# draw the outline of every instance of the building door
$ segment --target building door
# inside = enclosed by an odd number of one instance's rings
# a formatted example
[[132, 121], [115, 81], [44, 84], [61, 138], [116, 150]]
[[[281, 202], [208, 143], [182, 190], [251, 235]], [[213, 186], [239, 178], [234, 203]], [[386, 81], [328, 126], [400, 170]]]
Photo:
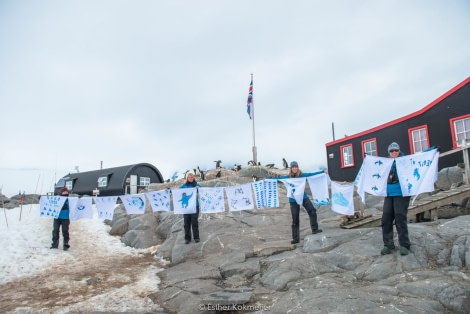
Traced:
[[131, 175], [130, 178], [130, 194], [137, 194], [137, 175]]

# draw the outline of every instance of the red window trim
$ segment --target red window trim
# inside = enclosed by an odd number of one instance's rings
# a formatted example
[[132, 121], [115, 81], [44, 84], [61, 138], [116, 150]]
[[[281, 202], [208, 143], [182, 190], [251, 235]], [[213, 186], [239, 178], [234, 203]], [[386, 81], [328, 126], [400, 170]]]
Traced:
[[372, 138], [365, 140], [361, 141], [362, 158], [363, 160], [365, 157], [365, 151], [364, 147], [365, 145], [363, 144], [371, 142], [375, 142], [376, 151], [376, 155], [374, 156], [378, 156], [377, 146], [377, 142], [376, 138]]
[[452, 140], [452, 145], [453, 149], [454, 149], [458, 148], [457, 141], [455, 134], [456, 133], [455, 131], [454, 122], [458, 120], [464, 120], [462, 119], [470, 118], [470, 114], [465, 114], [467, 115], [464, 115], [449, 119], [451, 132]]
[[[351, 144], [347, 144], [340, 146], [341, 165], [341, 168], [347, 168], [355, 166], [354, 159], [354, 151], [352, 143]], [[351, 152], [352, 164], [346, 166], [344, 163], [343, 148], [346, 147], [351, 147]]]
[[408, 133], [410, 150], [411, 154], [413, 154], [415, 153], [414, 149], [412, 133], [413, 131], [421, 129], [425, 129], [426, 131], [426, 139], [428, 147], [429, 149], [430, 145], [428, 128], [427, 124], [418, 126], [408, 129]]

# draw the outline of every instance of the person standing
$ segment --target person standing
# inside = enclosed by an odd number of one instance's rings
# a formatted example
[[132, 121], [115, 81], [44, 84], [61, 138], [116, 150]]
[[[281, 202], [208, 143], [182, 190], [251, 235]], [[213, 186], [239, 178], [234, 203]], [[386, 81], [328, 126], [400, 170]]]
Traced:
[[[184, 218], [185, 243], [185, 244], [189, 244], [191, 241], [191, 228], [192, 230], [193, 237], [196, 243], [200, 242], [198, 223], [199, 209], [198, 195], [196, 192], [196, 213], [188, 214], [183, 214]], [[191, 188], [200, 187], [195, 178], [194, 174], [189, 173], [186, 178], [186, 182], [179, 188]]]
[[[52, 238], [52, 242], [51, 249], [56, 249], [58, 248], [60, 233], [60, 227], [62, 227], [63, 241], [64, 241], [63, 245], [63, 249], [67, 251], [70, 247], [69, 242], [69, 227], [70, 223], [69, 214], [69, 202], [67, 198], [60, 211], [58, 218], [55, 218], [53, 224]], [[59, 195], [67, 197], [69, 194], [68, 188], [64, 187], [60, 189]]]
[[[391, 254], [395, 247], [394, 242], [393, 223], [395, 222], [400, 248], [400, 255], [408, 255], [410, 248], [410, 242], [408, 233], [407, 216], [410, 199], [410, 197], [404, 197], [402, 193], [396, 167], [396, 163], [394, 160], [389, 173], [387, 184], [387, 195], [384, 200], [382, 220], [382, 231], [384, 247], [381, 251], [381, 255]], [[396, 158], [403, 154], [400, 151], [400, 147], [396, 142], [392, 142], [388, 147], [389, 158]]]
[[[299, 243], [300, 223], [299, 218], [300, 210], [300, 206], [294, 198], [289, 198], [289, 202], [291, 211], [292, 219], [292, 239], [291, 244]], [[317, 215], [316, 210], [308, 196], [305, 191], [304, 193], [302, 205], [306, 210], [309, 216], [311, 229], [313, 234], [321, 233], [323, 230], [318, 228]], [[293, 178], [306, 177], [320, 174], [325, 172], [324, 171], [320, 171], [313, 173], [303, 173], [299, 168], [297, 161], [292, 161], [290, 164], [290, 168], [289, 175], [279, 177], [278, 179]]]

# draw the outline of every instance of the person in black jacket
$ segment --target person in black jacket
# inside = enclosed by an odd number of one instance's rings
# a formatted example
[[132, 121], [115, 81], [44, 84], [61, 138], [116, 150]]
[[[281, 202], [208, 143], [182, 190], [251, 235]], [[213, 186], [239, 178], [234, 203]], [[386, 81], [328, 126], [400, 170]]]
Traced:
[[[292, 219], [292, 238], [291, 244], [295, 244], [299, 243], [300, 229], [300, 222], [299, 218], [300, 210], [300, 206], [294, 198], [289, 197], [289, 202], [291, 211]], [[309, 215], [312, 234], [317, 234], [322, 232], [322, 229], [319, 229], [318, 225], [316, 208], [313, 205], [308, 196], [306, 192], [304, 192], [302, 203], [308, 214]], [[290, 164], [290, 168], [289, 175], [281, 176], [277, 179], [280, 179], [306, 177], [312, 176], [324, 173], [324, 170], [312, 173], [303, 173], [299, 168], [297, 161], [292, 161]]]
[[[70, 223], [69, 214], [69, 203], [67, 199], [62, 207], [60, 212], [59, 217], [54, 219], [52, 235], [52, 242], [51, 249], [56, 249], [58, 248], [60, 233], [60, 228], [62, 225], [62, 231], [64, 243], [62, 248], [67, 251], [70, 247], [69, 242], [69, 227]], [[69, 192], [67, 188], [63, 187], [59, 193], [62, 196], [68, 196]]]
[[[395, 161], [394, 161], [390, 170], [387, 182], [387, 195], [384, 200], [382, 219], [382, 231], [384, 246], [381, 251], [381, 255], [391, 254], [395, 247], [394, 242], [393, 227], [394, 223], [397, 230], [400, 247], [400, 255], [408, 255], [410, 248], [410, 242], [408, 233], [407, 218], [408, 209], [410, 201], [410, 197], [403, 196], [400, 185]], [[400, 151], [400, 147], [397, 143], [393, 142], [388, 147], [389, 158], [397, 158], [403, 155]]]
[[[184, 218], [185, 243], [185, 244], [189, 244], [191, 240], [191, 230], [192, 228], [193, 237], [196, 243], [200, 242], [198, 223], [199, 211], [199, 206], [198, 197], [196, 194], [196, 213], [190, 214], [183, 214]], [[195, 178], [194, 174], [189, 173], [184, 184], [179, 187], [182, 188], [191, 188], [200, 187]]]

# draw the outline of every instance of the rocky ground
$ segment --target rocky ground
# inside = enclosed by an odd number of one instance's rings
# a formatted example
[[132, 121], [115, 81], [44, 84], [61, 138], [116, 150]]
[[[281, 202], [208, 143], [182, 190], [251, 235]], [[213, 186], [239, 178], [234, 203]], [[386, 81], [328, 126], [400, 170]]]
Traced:
[[[332, 212], [329, 206], [321, 206], [318, 210], [319, 223], [324, 233], [312, 235], [308, 225], [308, 215], [301, 211], [301, 243], [291, 245], [291, 216], [286, 197], [282, 196], [280, 208], [201, 215], [200, 220], [201, 242], [185, 245], [181, 217], [170, 213], [153, 213], [149, 210], [146, 214], [127, 216], [122, 206], [117, 208], [110, 233], [122, 237], [123, 242], [138, 249], [158, 244], [155, 255], [130, 258], [106, 258], [94, 257], [97, 266], [85, 274], [59, 270], [67, 280], [40, 277], [23, 279], [0, 291], [0, 305], [10, 298], [21, 300], [23, 295], [30, 301], [46, 308], [49, 297], [55, 302], [68, 302], [72, 309], [76, 309], [78, 302], [68, 298], [79, 295], [91, 296], [100, 289], [131, 286], [133, 281], [153, 271], [159, 278], [158, 291], [141, 291], [141, 296], [148, 300], [148, 309], [128, 310], [130, 312], [203, 313], [421, 313], [470, 313], [470, 212], [467, 208], [450, 204], [439, 209], [437, 221], [408, 224], [412, 244], [410, 254], [402, 257], [397, 250], [389, 255], [381, 256], [382, 238], [380, 227], [355, 229], [341, 229], [342, 216]], [[228, 176], [200, 183], [206, 186], [224, 186], [252, 181], [251, 176]], [[380, 213], [381, 198], [369, 198], [366, 213]], [[70, 287], [64, 283], [80, 280], [90, 279], [88, 287]], [[46, 280], [57, 280], [48, 290], [34, 289]], [[165, 266], [156, 257], [168, 261]], [[166, 186], [160, 185], [152, 188], [160, 189]], [[267, 173], [256, 173], [257, 178]], [[1, 308], [7, 311], [13, 308]]]
[[415, 224], [410, 224], [411, 255], [401, 256], [398, 252], [385, 256], [379, 254], [382, 245], [380, 228], [370, 228], [347, 230], [338, 228], [339, 221], [324, 211], [320, 209], [320, 222], [324, 232], [313, 236], [307, 226], [307, 214], [303, 214], [303, 241], [297, 246], [290, 244], [290, 213], [283, 209], [260, 213], [244, 213], [222, 218], [209, 218], [201, 222], [202, 242], [185, 245], [181, 230], [174, 229], [171, 237], [160, 246], [157, 254], [172, 261], [171, 265], [159, 274], [162, 281], [160, 291], [151, 295], [152, 300], [171, 312], [190, 313], [203, 304], [207, 311], [221, 304], [242, 304], [274, 313], [325, 313], [332, 312], [343, 313], [362, 312], [377, 313], [381, 312], [430, 313], [467, 313], [470, 309], [470, 258], [470, 215], [447, 220]]
[[[356, 312], [379, 313], [469, 313], [470, 306], [470, 211], [463, 207], [449, 205], [439, 209], [440, 220], [409, 224], [412, 247], [409, 256], [401, 256], [398, 251], [386, 256], [380, 256], [382, 245], [381, 227], [346, 230], [339, 227], [343, 217], [331, 211], [329, 205], [318, 208], [319, 222], [324, 233], [312, 235], [308, 225], [308, 217], [305, 211], [301, 213], [301, 225], [302, 241], [297, 245], [291, 245], [291, 216], [286, 197], [281, 197], [281, 208], [207, 215], [202, 215], [200, 221], [201, 243], [184, 244], [181, 216], [175, 215], [160, 215], [154, 222], [157, 236], [161, 242], [156, 255], [169, 261], [169, 266], [159, 274], [161, 280], [160, 291], [148, 295], [152, 300], [170, 312], [184, 313], [229, 311], [235, 313], [291, 313], [351, 313]], [[378, 214], [382, 207], [382, 198], [368, 197], [366, 213]], [[128, 244], [141, 245], [146, 241], [144, 236], [139, 237], [135, 229], [124, 234], [123, 241], [129, 240]], [[240, 184], [241, 178], [226, 177], [215, 182], [203, 182], [206, 186]], [[143, 217], [134, 217], [141, 222], [132, 221], [132, 225], [149, 227], [148, 220]], [[285, 195], [280, 184], [280, 195]]]

